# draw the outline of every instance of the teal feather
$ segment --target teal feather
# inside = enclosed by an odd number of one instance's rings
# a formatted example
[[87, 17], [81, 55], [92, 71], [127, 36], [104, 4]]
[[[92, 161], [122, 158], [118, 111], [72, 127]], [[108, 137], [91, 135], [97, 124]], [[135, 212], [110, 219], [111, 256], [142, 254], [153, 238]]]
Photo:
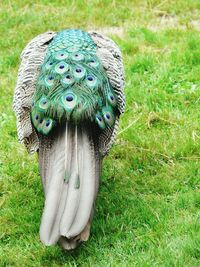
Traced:
[[31, 112], [31, 116], [33, 124], [40, 133], [48, 134], [58, 121], [60, 123], [66, 120], [73, 120], [77, 123], [86, 120], [95, 121], [99, 128], [103, 130], [107, 127], [111, 127], [115, 121], [117, 106], [117, 100], [102, 64], [98, 58], [96, 52], [96, 45], [88, 33], [78, 30], [66, 30], [57, 34], [49, 45], [47, 51], [44, 62], [41, 66], [36, 86], [36, 91], [33, 97], [33, 103]]
[[77, 104], [77, 97], [72, 91], [68, 90], [69, 91], [65, 92], [61, 98], [61, 101], [63, 106], [67, 112], [71, 112], [75, 107]]
[[47, 61], [45, 65], [44, 64], [44, 68], [47, 70], [50, 70], [51, 69], [53, 65], [53, 61], [52, 60], [48, 60], [50, 61]]
[[54, 58], [57, 60], [66, 60], [69, 56], [69, 54], [65, 51], [60, 51], [56, 53], [55, 54]]
[[52, 75], [47, 75], [45, 78], [45, 85], [49, 88], [53, 87], [55, 81], [54, 80], [54, 76]]
[[76, 65], [73, 69], [73, 75], [76, 81], [77, 79], [77, 81], [84, 78], [86, 74], [86, 69], [80, 65]]
[[48, 135], [48, 134], [51, 130], [55, 124], [55, 123], [51, 118], [48, 118], [44, 119], [44, 120], [41, 131], [44, 135]]
[[83, 61], [85, 58], [83, 54], [79, 52], [75, 52], [77, 53], [73, 53], [71, 56], [71, 59], [75, 61]]
[[70, 47], [69, 48], [68, 46], [67, 51], [72, 53], [75, 52], [79, 51], [79, 49], [76, 45], [75, 47], [73, 46]]
[[100, 64], [99, 61], [94, 58], [90, 57], [90, 59], [88, 61], [88, 65], [95, 68], [99, 67]]
[[44, 117], [41, 117], [37, 126], [37, 128], [38, 132], [44, 133], [43, 132], [42, 130], [45, 123], [45, 121]]
[[61, 85], [65, 88], [73, 84], [75, 81], [74, 77], [69, 73], [67, 73], [61, 80]]
[[34, 109], [33, 111], [32, 109], [31, 117], [33, 124], [36, 128], [38, 127], [40, 119], [41, 119], [41, 114], [39, 113]]
[[97, 87], [98, 85], [98, 80], [94, 75], [90, 74], [88, 75], [87, 75], [86, 79], [86, 83], [89, 88], [93, 89]]
[[117, 105], [117, 101], [116, 98], [113, 93], [109, 92], [107, 98], [109, 103], [114, 107]]
[[61, 75], [67, 72], [68, 70], [69, 72], [69, 65], [63, 61], [59, 62], [58, 65], [57, 63], [55, 67], [55, 71], [57, 74], [61, 74]]
[[109, 126], [111, 127], [114, 123], [115, 121], [115, 117], [111, 108], [112, 107], [106, 106], [108, 107], [103, 107], [102, 111], [105, 123]]
[[45, 98], [47, 97], [43, 95], [38, 102], [38, 108], [42, 111], [46, 111], [47, 110], [49, 106], [49, 102], [47, 98]]
[[106, 126], [103, 118], [100, 114], [99, 112], [97, 115], [96, 113], [96, 121], [101, 129], [105, 129], [106, 127]]

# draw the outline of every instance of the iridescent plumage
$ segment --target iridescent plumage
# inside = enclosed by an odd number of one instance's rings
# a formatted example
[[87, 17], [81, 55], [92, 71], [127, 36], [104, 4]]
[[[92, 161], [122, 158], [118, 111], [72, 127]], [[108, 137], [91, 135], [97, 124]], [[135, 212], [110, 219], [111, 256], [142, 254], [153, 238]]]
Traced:
[[[33, 106], [31, 112], [32, 121], [37, 131], [47, 135], [55, 125], [66, 120], [70, 121], [81, 122], [86, 120], [93, 121], [97, 120], [97, 124], [102, 129], [114, 125], [117, 112], [116, 101], [116, 97], [102, 64], [96, 53], [96, 45], [88, 33], [80, 30], [66, 30], [57, 34], [53, 40], [48, 46], [44, 61], [40, 68], [40, 70], [36, 85], [36, 90], [33, 97]], [[50, 121], [52, 123], [38, 123], [37, 116], [45, 122]], [[101, 116], [101, 122], [99, 123], [99, 116]]]

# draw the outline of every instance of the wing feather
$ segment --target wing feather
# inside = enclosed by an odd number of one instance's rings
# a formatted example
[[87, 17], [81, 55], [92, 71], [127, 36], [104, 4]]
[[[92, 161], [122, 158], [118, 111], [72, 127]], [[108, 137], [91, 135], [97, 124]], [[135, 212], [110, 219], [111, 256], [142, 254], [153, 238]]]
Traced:
[[36, 132], [32, 126], [29, 113], [30, 113], [31, 103], [32, 96], [35, 91], [35, 86], [36, 80], [38, 76], [39, 68], [44, 59], [45, 54], [49, 41], [54, 37], [56, 33], [50, 31], [37, 36], [31, 40], [24, 49], [21, 54], [21, 63], [18, 74], [16, 87], [15, 88], [13, 104], [13, 109], [16, 115], [17, 121], [17, 126], [18, 138], [20, 142], [25, 144], [30, 153], [32, 153], [38, 150], [39, 144], [38, 138]]
[[[90, 31], [89, 33], [97, 46], [97, 54], [102, 63], [105, 70], [108, 76], [109, 80], [118, 99], [118, 106], [119, 114], [123, 113], [125, 109], [125, 100], [124, 87], [125, 85], [124, 70], [121, 52], [119, 48], [114, 41], [103, 35], [99, 33], [94, 31]], [[114, 142], [116, 137], [119, 122], [119, 118], [117, 118], [114, 125], [112, 127], [105, 129], [102, 133], [99, 138], [99, 145], [102, 156], [104, 156], [108, 153]]]

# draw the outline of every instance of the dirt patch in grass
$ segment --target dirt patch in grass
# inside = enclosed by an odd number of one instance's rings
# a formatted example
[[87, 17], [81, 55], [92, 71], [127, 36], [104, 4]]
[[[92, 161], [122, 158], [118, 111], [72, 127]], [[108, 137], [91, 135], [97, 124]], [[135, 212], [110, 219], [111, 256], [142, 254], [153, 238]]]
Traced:
[[120, 27], [105, 27], [101, 28], [98, 28], [92, 29], [102, 34], [107, 35], [115, 35], [121, 38], [124, 36], [124, 28]]
[[194, 30], [200, 31], [200, 20], [191, 20], [189, 23], [185, 24], [181, 24], [178, 17], [174, 16], [165, 15], [163, 16], [158, 17], [155, 24], [149, 25], [149, 27], [148, 27], [150, 30], [155, 32], [160, 30], [169, 29], [178, 29], [185, 30], [190, 27], [196, 29]]

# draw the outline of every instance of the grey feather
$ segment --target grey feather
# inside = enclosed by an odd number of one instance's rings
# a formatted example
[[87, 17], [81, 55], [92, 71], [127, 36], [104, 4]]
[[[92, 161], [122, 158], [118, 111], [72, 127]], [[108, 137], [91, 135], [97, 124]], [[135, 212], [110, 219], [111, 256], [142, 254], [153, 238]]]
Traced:
[[69, 230], [66, 235], [69, 238], [73, 237], [77, 235], [83, 230], [87, 223], [88, 222], [94, 201], [95, 195], [95, 158], [93, 142], [92, 140], [88, 138], [86, 131], [83, 128], [83, 133], [81, 143], [80, 142], [81, 148], [80, 153], [82, 153], [82, 158], [80, 164], [80, 170], [79, 168], [80, 173], [81, 189], [80, 198], [80, 202], [73, 224]]
[[15, 88], [13, 104], [13, 109], [16, 115], [17, 120], [17, 124], [18, 140], [25, 144], [30, 153], [37, 151], [39, 146], [39, 141], [35, 130], [32, 126], [30, 116], [30, 110], [31, 106], [32, 96], [35, 91], [35, 83], [38, 76], [38, 69], [42, 62], [43, 62], [48, 43], [53, 37], [56, 34], [53, 32], [47, 32], [38, 36], [29, 42], [21, 54], [21, 63], [18, 74], [17, 83]]
[[[41, 160], [40, 170], [45, 176], [43, 180], [45, 185], [45, 205], [40, 228], [40, 237], [43, 243], [47, 245], [52, 245], [56, 243], [60, 240], [66, 244], [66, 242], [70, 243], [72, 238], [78, 238], [84, 230], [86, 228], [91, 216], [98, 186], [100, 163], [99, 154], [95, 152], [90, 129], [86, 130], [82, 127], [75, 126], [67, 124], [66, 128], [60, 127], [53, 136], [50, 150], [46, 150], [43, 148], [39, 149], [39, 155], [42, 150], [42, 157], [49, 157], [48, 161], [43, 165]], [[80, 187], [78, 188], [74, 186], [78, 175], [80, 178]], [[70, 176], [68, 182], [65, 182], [64, 177], [67, 172]], [[45, 150], [49, 154], [45, 156]], [[47, 171], [42, 171], [43, 167]], [[67, 158], [67, 165], [66, 162], [66, 156]]]

